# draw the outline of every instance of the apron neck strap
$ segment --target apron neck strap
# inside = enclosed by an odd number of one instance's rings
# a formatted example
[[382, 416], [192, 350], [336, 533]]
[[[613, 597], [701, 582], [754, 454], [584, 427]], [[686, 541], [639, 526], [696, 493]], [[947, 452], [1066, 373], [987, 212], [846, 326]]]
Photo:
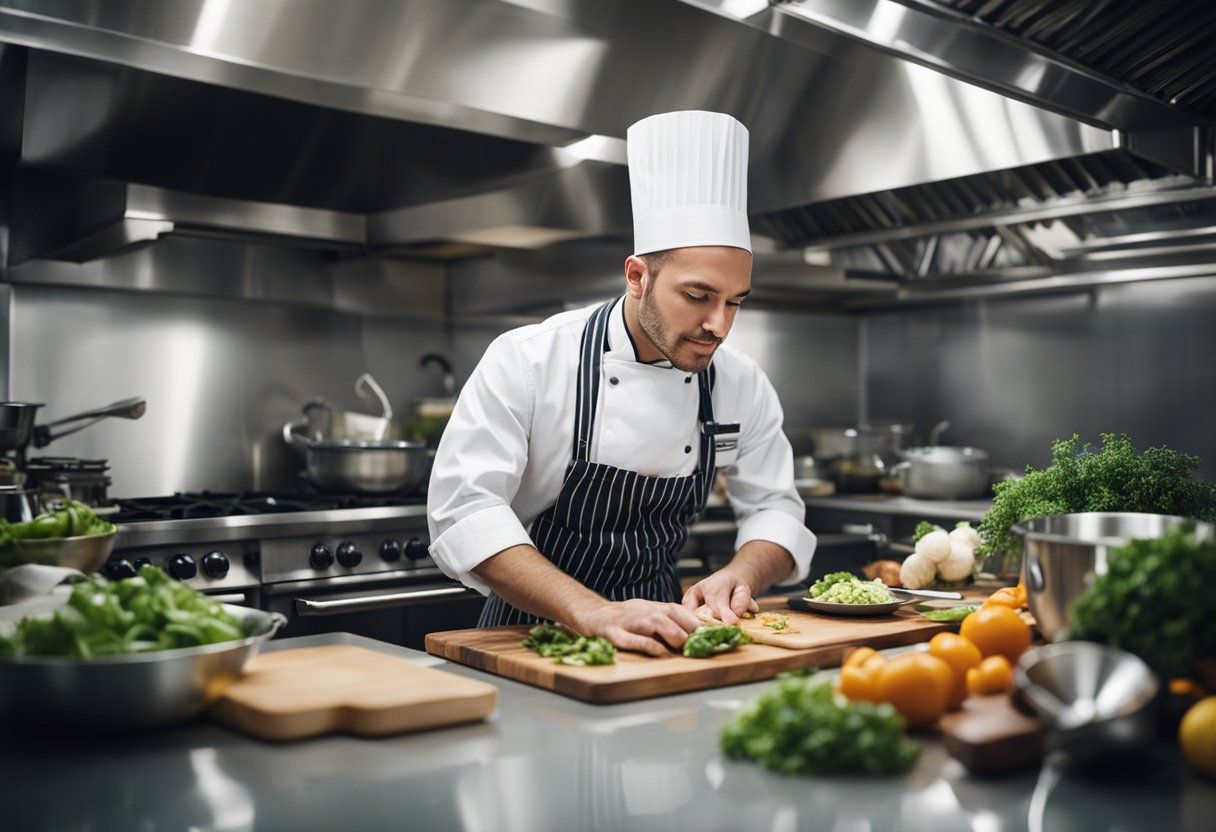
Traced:
[[[608, 350], [608, 332], [610, 316], [621, 297], [603, 304], [593, 312], [584, 329], [580, 350], [580, 358], [577, 379], [575, 426], [573, 441], [573, 459], [581, 461], [588, 460], [602, 372], [602, 354]], [[715, 367], [711, 363], [707, 370], [698, 374], [699, 397], [698, 420], [703, 425], [713, 421], [712, 391], [716, 377]], [[710, 436], [710, 455], [708, 460], [703, 452], [699, 463], [713, 472], [713, 440]]]

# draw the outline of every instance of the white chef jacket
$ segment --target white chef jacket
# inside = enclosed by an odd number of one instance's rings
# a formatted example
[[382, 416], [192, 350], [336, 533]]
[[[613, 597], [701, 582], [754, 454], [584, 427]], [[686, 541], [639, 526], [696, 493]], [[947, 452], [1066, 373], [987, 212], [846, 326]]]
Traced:
[[[461, 394], [436, 451], [428, 492], [428, 519], [432, 558], [445, 574], [487, 595], [491, 590], [470, 571], [487, 558], [511, 546], [533, 543], [527, 531], [536, 517], [556, 502], [572, 453], [580, 346], [585, 325], [596, 306], [568, 312], [501, 334], [489, 347]], [[737, 521], [736, 550], [750, 540], [768, 540], [790, 551], [796, 564], [784, 584], [805, 578], [817, 540], [805, 525], [805, 506], [793, 484], [792, 449], [782, 430], [783, 414], [772, 384], [751, 358], [723, 343], [714, 354], [713, 416], [718, 424], [739, 423], [740, 433], [717, 436], [716, 466], [725, 478], [727, 496]], [[655, 477], [689, 476], [699, 464], [698, 378], [675, 368], [640, 363], [624, 321], [622, 301], [611, 312], [589, 460]]]

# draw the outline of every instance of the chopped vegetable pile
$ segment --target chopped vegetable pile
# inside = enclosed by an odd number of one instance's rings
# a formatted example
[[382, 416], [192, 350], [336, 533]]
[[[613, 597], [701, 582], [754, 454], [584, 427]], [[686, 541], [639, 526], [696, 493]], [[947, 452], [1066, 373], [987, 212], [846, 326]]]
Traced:
[[1216, 622], [1207, 593], [1216, 583], [1216, 540], [1197, 540], [1192, 527], [1186, 526], [1172, 530], [1159, 539], [1133, 540], [1125, 546], [1108, 553], [1107, 572], [1096, 579], [1071, 608], [1069, 638], [1103, 642], [1135, 654], [1165, 677], [1190, 675], [1199, 659], [1216, 655]]
[[739, 645], [752, 642], [752, 639], [736, 625], [704, 625], [698, 627], [688, 637], [683, 648], [683, 653], [686, 657], [703, 658], [733, 649]]
[[851, 604], [874, 604], [889, 603], [896, 600], [884, 583], [877, 579], [870, 581], [863, 580], [848, 572], [838, 572], [829, 574], [809, 587], [807, 598], [828, 603]]
[[842, 571], [827, 574], [811, 585], [808, 591], [807, 597], [812, 598], [817, 598], [825, 592], [832, 586], [838, 583], [845, 582], [850, 582], [858, 580], [857, 576], [850, 572]]
[[535, 650], [541, 657], [554, 658], [555, 663], [576, 666], [605, 665], [614, 664], [616, 648], [611, 642], [600, 636], [590, 637], [576, 636], [563, 628], [551, 625], [538, 625], [531, 629], [521, 645], [526, 648]]
[[816, 776], [845, 774], [890, 775], [905, 772], [913, 765], [919, 753], [919, 747], [904, 735], [905, 721], [891, 705], [849, 701], [833, 692], [829, 682], [816, 683], [809, 679], [791, 677], [782, 679], [732, 716], [720, 732], [720, 748], [729, 757], [753, 760], [778, 773]]
[[1199, 458], [1162, 447], [1150, 448], [1139, 455], [1126, 434], [1101, 434], [1102, 449], [1096, 450], [1088, 443], [1081, 445], [1077, 434], [1068, 439], [1052, 442], [1052, 465], [1039, 471], [1028, 466], [1024, 479], [999, 482], [994, 487], [994, 504], [981, 520], [978, 531], [983, 541], [982, 553], [1016, 553], [1020, 551], [1010, 529], [1023, 519], [1077, 512], [1102, 511], [1159, 513], [1216, 521], [1216, 486], [1193, 476], [1192, 470], [1199, 466]]
[[135, 577], [113, 583], [100, 576], [90, 576], [74, 586], [66, 604], [48, 618], [27, 617], [18, 621], [10, 635], [0, 634], [0, 655], [10, 656], [92, 658], [195, 646], [245, 638], [241, 622], [224, 610], [221, 605], [170, 577], [157, 566], [143, 565]]
[[788, 616], [777, 613], [765, 612], [760, 615], [759, 619], [764, 626], [776, 630], [787, 630], [790, 625]]
[[115, 531], [115, 525], [101, 519], [88, 507], [76, 501], [68, 500], [58, 510], [41, 514], [29, 521], [18, 523], [11, 523], [0, 519], [0, 546], [15, 540], [31, 540], [85, 536], [108, 534]]

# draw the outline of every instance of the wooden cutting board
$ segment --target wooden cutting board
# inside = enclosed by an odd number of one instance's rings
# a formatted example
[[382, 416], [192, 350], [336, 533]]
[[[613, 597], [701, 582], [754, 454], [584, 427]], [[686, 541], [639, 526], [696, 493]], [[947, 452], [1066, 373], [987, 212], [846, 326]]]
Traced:
[[490, 715], [497, 703], [497, 689], [492, 685], [354, 646], [336, 645], [267, 652], [257, 655], [247, 663], [244, 673], [209, 711], [215, 719], [254, 736], [269, 740], [294, 740], [336, 731], [375, 737], [481, 720]]
[[[428, 634], [425, 643], [430, 654], [592, 703], [621, 702], [762, 680], [795, 668], [838, 666], [847, 650], [864, 645], [887, 648], [927, 641], [936, 633], [957, 628], [958, 624], [930, 622], [911, 610], [901, 610], [890, 616], [866, 619], [844, 618], [782, 610], [789, 614], [793, 632], [780, 647], [765, 643], [747, 644], [732, 651], [704, 659], [689, 659], [677, 654], [660, 658], [618, 651], [616, 665], [593, 667], [572, 667], [557, 664], [520, 645], [530, 627], [522, 626], [460, 630]], [[750, 625], [765, 629], [757, 620]]]

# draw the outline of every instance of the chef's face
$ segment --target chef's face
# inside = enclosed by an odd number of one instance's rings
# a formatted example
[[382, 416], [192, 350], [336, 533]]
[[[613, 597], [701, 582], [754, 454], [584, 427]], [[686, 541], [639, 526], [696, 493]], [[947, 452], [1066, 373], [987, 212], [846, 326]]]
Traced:
[[[636, 302], [638, 325], [647, 343], [638, 343], [641, 360], [667, 359], [679, 370], [690, 373], [700, 372], [708, 366], [716, 349], [729, 332], [739, 307], [751, 289], [751, 254], [743, 249], [717, 246], [674, 249], [662, 258], [657, 271], [647, 267], [644, 261], [631, 257], [625, 265], [629, 294]], [[631, 262], [641, 270], [630, 280]]]

